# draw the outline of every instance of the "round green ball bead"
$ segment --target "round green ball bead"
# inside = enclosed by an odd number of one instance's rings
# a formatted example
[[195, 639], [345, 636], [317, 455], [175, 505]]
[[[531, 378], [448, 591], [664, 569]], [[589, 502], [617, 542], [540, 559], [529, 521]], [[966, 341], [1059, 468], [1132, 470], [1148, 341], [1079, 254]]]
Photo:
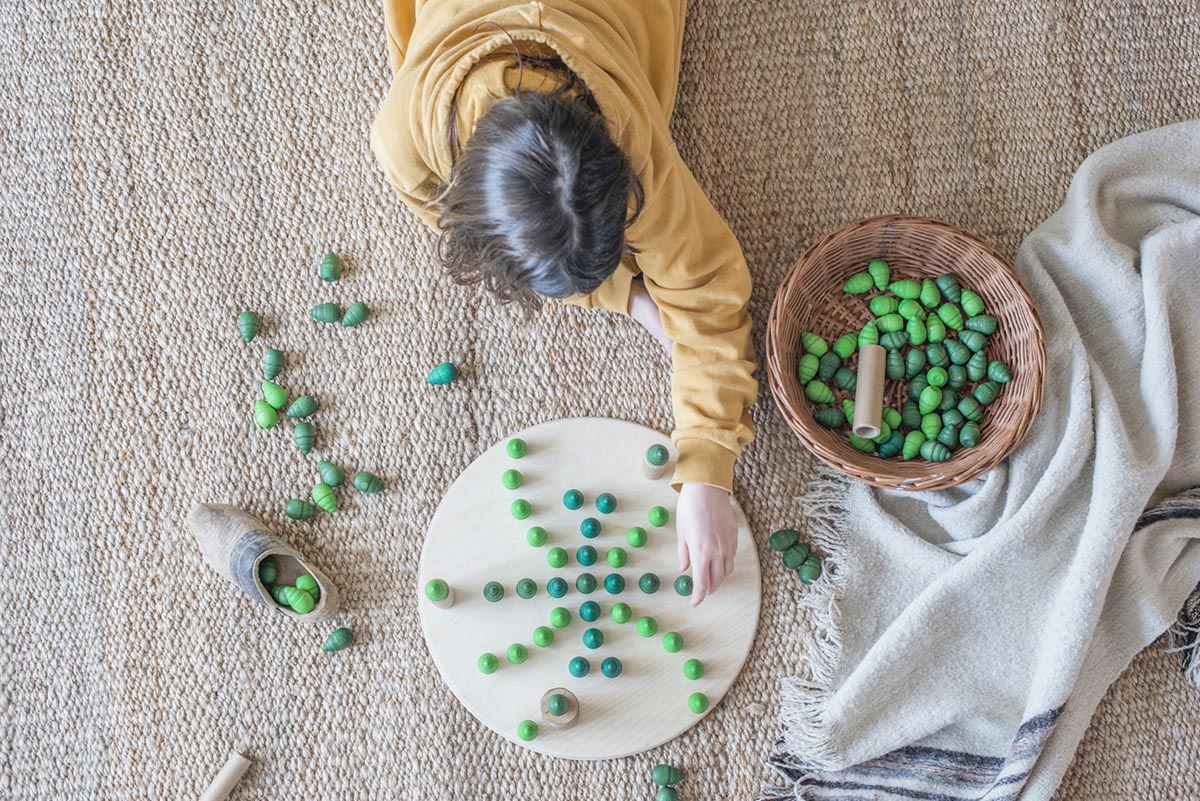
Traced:
[[570, 611], [562, 607], [556, 607], [550, 611], [549, 619], [552, 626], [559, 629], [564, 628], [570, 624], [571, 620], [571, 616]]
[[554, 642], [554, 632], [550, 627], [544, 626], [539, 626], [534, 629], [532, 636], [534, 644], [539, 647], [547, 647]]
[[531, 516], [532, 510], [530, 503], [524, 499], [518, 499], [513, 501], [510, 507], [510, 511], [513, 517], [518, 520], [523, 520]]
[[493, 603], [502, 600], [505, 594], [505, 589], [501, 583], [494, 581], [489, 581], [484, 585], [483, 592], [483, 597], [488, 601]]
[[625, 590], [625, 579], [619, 574], [613, 573], [605, 577], [604, 586], [607, 593], [614, 595], [619, 594]]
[[587, 622], [593, 622], [599, 619], [601, 612], [599, 604], [593, 601], [585, 601], [579, 608], [579, 614], [582, 619]]
[[570, 659], [568, 667], [570, 674], [577, 678], [581, 678], [587, 675], [590, 671], [590, 662], [585, 658], [581, 656]]
[[509, 662], [513, 664], [520, 664], [526, 661], [528, 654], [526, 646], [520, 643], [513, 643], [508, 648], [506, 652], [506, 657]]
[[603, 514], [610, 514], [616, 510], [617, 506], [617, 502], [615, 496], [610, 493], [605, 492], [596, 497], [596, 507], [599, 512]]
[[708, 697], [702, 693], [698, 692], [690, 695], [687, 700], [688, 706], [691, 711], [696, 714], [702, 714], [708, 709], [709, 703]]
[[507, 489], [514, 490], [522, 486], [523, 480], [523, 476], [518, 470], [512, 469], [508, 469], [502, 474], [501, 481], [502, 485]]
[[669, 632], [663, 635], [662, 643], [665, 651], [672, 653], [677, 653], [683, 648], [683, 637], [677, 632]]
[[653, 617], [645, 616], [638, 619], [636, 626], [639, 635], [646, 638], [652, 637], [657, 631], [657, 622]]
[[564, 493], [563, 499], [563, 503], [566, 508], [570, 510], [577, 510], [582, 507], [584, 500], [583, 493], [576, 489], [570, 489]]
[[596, 578], [591, 573], [581, 573], [577, 578], [575, 584], [578, 591], [583, 594], [589, 594], [596, 590], [597, 584]]
[[523, 720], [518, 724], [517, 731], [518, 738], [523, 741], [528, 742], [533, 740], [538, 736], [539, 730], [538, 725], [534, 722], [530, 720]]
[[594, 565], [598, 558], [598, 552], [592, 545], [585, 545], [577, 549], [576, 554], [576, 559], [579, 564], [583, 566], [589, 566]]
[[627, 552], [622, 547], [611, 547], [606, 554], [606, 560], [609, 565], [614, 568], [619, 568], [624, 566], [628, 560]]
[[566, 565], [568, 558], [566, 550], [560, 547], [553, 547], [547, 553], [547, 563], [554, 568], [561, 568]]
[[666, 525], [669, 520], [669, 513], [663, 506], [654, 506], [649, 511], [648, 516], [648, 520], [651, 525], [658, 527]]
[[560, 577], [553, 577], [547, 583], [547, 591], [550, 596], [556, 598], [561, 598], [568, 592], [569, 586], [566, 580]]
[[699, 680], [704, 674], [704, 668], [703, 664], [700, 660], [692, 658], [685, 661], [683, 668], [683, 673], [686, 678], [690, 680]]
[[639, 579], [639, 587], [642, 592], [646, 594], [654, 594], [660, 589], [660, 579], [656, 574], [650, 573], [645, 573]]
[[686, 575], [681, 575], [675, 580], [674, 585], [675, 590], [678, 595], [686, 597], [691, 595], [693, 588], [693, 582], [691, 577]]
[[440, 601], [447, 597], [449, 590], [447, 583], [441, 579], [431, 579], [425, 586], [425, 594], [428, 599], [435, 602]]
[[607, 657], [601, 664], [601, 671], [604, 676], [610, 678], [615, 678], [622, 674], [623, 665], [620, 659], [616, 657]]
[[603, 645], [604, 639], [603, 632], [596, 628], [587, 628], [582, 635], [582, 641], [585, 647], [592, 649], [598, 649]]
[[569, 709], [569, 701], [562, 693], [556, 693], [549, 696], [546, 701], [546, 710], [548, 714], [555, 716], [561, 716], [566, 714]]
[[585, 538], [592, 539], [598, 537], [601, 532], [601, 525], [599, 521], [594, 518], [589, 518], [584, 519], [581, 523], [580, 528], [580, 532]]
[[533, 547], [542, 547], [547, 542], [548, 534], [544, 528], [539, 526], [532, 526], [526, 533], [526, 539], [528, 544]]
[[521, 459], [527, 454], [528, 450], [526, 442], [519, 438], [513, 438], [508, 441], [506, 448], [509, 457], [515, 459]]
[[613, 605], [610, 611], [610, 615], [614, 622], [621, 624], [627, 623], [631, 618], [631, 609], [628, 604], [619, 602]]
[[491, 653], [484, 653], [477, 659], [477, 666], [481, 673], [490, 674], [495, 673], [499, 666], [499, 660], [497, 656]]
[[644, 528], [638, 527], [633, 527], [628, 530], [626, 534], [626, 540], [629, 546], [633, 548], [639, 548], [645, 546], [647, 539], [647, 534]]
[[535, 596], [537, 592], [537, 584], [534, 580], [527, 578], [523, 578], [516, 583], [515, 588], [516, 594], [523, 599], [529, 599]]

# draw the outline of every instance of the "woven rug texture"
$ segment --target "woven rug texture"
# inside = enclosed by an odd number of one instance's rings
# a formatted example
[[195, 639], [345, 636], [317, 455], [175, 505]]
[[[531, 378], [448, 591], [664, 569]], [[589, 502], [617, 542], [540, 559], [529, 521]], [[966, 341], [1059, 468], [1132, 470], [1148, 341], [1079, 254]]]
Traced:
[[[648, 336], [626, 319], [554, 306], [532, 321], [439, 277], [432, 238], [402, 207], [372, 163], [366, 132], [387, 83], [382, 14], [373, 3], [119, 0], [44, 2], [13, 0], [0, 6], [0, 166], [7, 187], [0, 199], [0, 466], [0, 553], [6, 600], [0, 610], [0, 797], [16, 799], [178, 799], [196, 797], [235, 745], [258, 759], [234, 799], [649, 799], [649, 766], [666, 760], [689, 769], [683, 799], [746, 799], [758, 790], [776, 733], [780, 683], [813, 644], [812, 617], [795, 602], [804, 589], [765, 549], [766, 534], [783, 525], [802, 526], [796, 496], [817, 471], [765, 390], [753, 412], [759, 435], [738, 465], [738, 494], [761, 545], [764, 599], [757, 641], [740, 679], [712, 715], [679, 739], [636, 758], [592, 764], [549, 761], [492, 735], [466, 712], [440, 680], [421, 638], [413, 588], [424, 529], [444, 490], [480, 451], [517, 428], [572, 415], [614, 416], [669, 430], [668, 362]], [[756, 284], [752, 304], [759, 347], [774, 288], [805, 247], [825, 232], [873, 213], [929, 214], [977, 231], [1011, 256], [1024, 235], [1058, 207], [1075, 166], [1093, 149], [1126, 135], [1200, 114], [1200, 21], [1190, 0], [1047, 2], [695, 0], [689, 12], [681, 88], [673, 125], [682, 153], [742, 241]], [[1177, 674], [1176, 659], [1157, 647], [1144, 652], [1106, 696], [1059, 799], [1195, 799], [1200, 758], [1200, 702]], [[333, 657], [318, 650], [329, 627], [290, 623], [247, 601], [205, 567], [183, 520], [196, 501], [233, 502], [263, 517], [336, 579], [357, 646]], [[258, 431], [250, 417], [266, 346], [286, 351], [285, 387], [320, 398], [318, 449], [306, 459], [282, 431]], [[302, 524], [283, 518], [283, 502], [311, 487], [316, 456], [375, 470], [390, 488], [377, 497], [343, 494], [342, 510]], [[305, 311], [317, 302], [366, 300], [376, 316], [354, 331], [314, 324]], [[426, 370], [446, 358], [462, 366], [464, 379], [446, 388], [426, 387]], [[328, 247], [346, 256], [342, 282], [320, 283], [315, 266]], [[263, 331], [251, 346], [240, 341], [234, 318], [247, 307], [263, 314]]]

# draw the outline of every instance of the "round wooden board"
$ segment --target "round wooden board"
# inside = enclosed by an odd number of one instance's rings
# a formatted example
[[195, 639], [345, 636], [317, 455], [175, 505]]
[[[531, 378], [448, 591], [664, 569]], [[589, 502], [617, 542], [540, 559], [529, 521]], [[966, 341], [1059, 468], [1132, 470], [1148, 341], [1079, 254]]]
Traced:
[[[756, 630], [761, 595], [758, 559], [744, 514], [735, 499], [732, 503], [740, 533], [734, 575], [696, 609], [673, 589], [676, 572], [675, 492], [670, 487], [670, 468], [662, 479], [648, 480], [641, 472], [642, 457], [651, 444], [671, 445], [668, 437], [640, 425], [608, 419], [582, 418], [549, 422], [514, 434], [528, 442], [528, 454], [518, 461], [507, 457], [506, 439], [481, 454], [450, 487], [429, 525], [419, 569], [420, 616], [426, 642], [436, 665], [452, 691], [479, 720], [504, 737], [543, 754], [570, 759], [607, 759], [639, 753], [678, 736], [704, 717], [691, 712], [686, 701], [692, 692], [705, 692], [713, 709], [737, 676], [749, 652]], [[570, 729], [554, 729], [539, 718], [539, 701], [547, 688], [566, 687], [579, 696], [580, 721]], [[549, 611], [558, 605], [571, 611], [571, 625], [555, 631], [555, 642], [544, 649], [532, 644], [533, 628], [549, 624]], [[446, 580], [456, 595], [452, 608], [440, 609], [426, 599], [422, 588], [432, 577]], [[526, 718], [539, 723], [540, 735], [529, 743], [516, 738], [517, 723]], [[616, 571], [604, 561], [608, 548], [619, 545], [629, 553], [628, 564]], [[499, 477], [509, 467], [521, 470], [525, 484], [515, 492], [503, 488]], [[671, 521], [661, 529], [648, 524], [647, 511], [657, 504], [671, 510]], [[489, 580], [501, 581], [507, 593], [496, 604], [483, 600], [482, 586]], [[554, 545], [564, 547], [571, 558], [563, 569], [551, 569], [545, 555]], [[574, 512], [563, 507], [562, 494], [573, 487], [585, 493], [585, 506]], [[498, 655], [501, 667], [491, 675], [480, 673], [475, 662], [484, 651]], [[584, 679], [571, 676], [567, 665], [574, 656], [588, 657], [593, 669]], [[618, 678], [603, 677], [599, 664], [608, 656], [620, 657], [625, 669]], [[658, 620], [658, 633], [649, 639], [638, 636], [635, 621], [646, 614]], [[536, 549], [526, 543], [525, 532], [536, 524], [550, 532], [547, 544]], [[606, 593], [602, 581], [612, 571], [626, 578], [626, 591], [614, 596]], [[557, 574], [569, 582], [568, 594], [558, 600], [548, 595], [545, 583]], [[632, 526], [645, 527], [649, 539], [643, 548], [629, 548], [624, 534]], [[530, 652], [524, 664], [510, 664], [504, 656], [508, 645], [520, 641]], [[604, 516], [595, 509], [595, 497], [611, 491], [619, 501], [615, 512]], [[596, 565], [580, 567], [574, 551], [586, 543], [600, 551]], [[659, 575], [662, 587], [650, 596], [638, 589], [638, 578], [647, 571]], [[528, 499], [534, 511], [527, 520], [515, 520], [508, 511], [513, 499]], [[689, 657], [702, 660], [706, 673], [698, 680], [686, 680], [681, 667]], [[604, 645], [592, 651], [582, 644], [582, 633], [588, 626], [602, 629]], [[620, 600], [632, 607], [633, 619], [624, 625], [613, 622], [609, 609]], [[528, 577], [538, 582], [538, 594], [526, 601], [515, 594], [516, 581]], [[588, 599], [601, 605], [601, 617], [592, 624], [581, 620], [578, 607]], [[595, 517], [602, 522], [601, 536], [588, 541], [578, 528], [585, 517]], [[680, 653], [667, 653], [662, 646], [663, 633], [679, 631], [685, 643]], [[587, 596], [576, 590], [575, 578], [591, 571], [600, 586]]]

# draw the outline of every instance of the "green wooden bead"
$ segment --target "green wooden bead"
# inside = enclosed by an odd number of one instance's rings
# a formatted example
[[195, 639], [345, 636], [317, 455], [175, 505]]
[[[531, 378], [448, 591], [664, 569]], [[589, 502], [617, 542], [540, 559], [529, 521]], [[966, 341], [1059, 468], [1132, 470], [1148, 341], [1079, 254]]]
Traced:
[[958, 340], [948, 339], [944, 344], [950, 360], [952, 364], [964, 365], [970, 360], [972, 353], [969, 349]]
[[942, 412], [941, 416], [943, 427], [948, 426], [955, 426], [961, 428], [966, 421], [964, 416], [955, 407]]
[[341, 309], [339, 305], [335, 303], [323, 303], [310, 308], [309, 315], [315, 320], [325, 323], [334, 323], [341, 317]]
[[945, 324], [937, 315], [928, 316], [925, 322], [927, 334], [927, 341], [931, 343], [938, 343], [943, 342], [947, 334], [947, 329]]
[[808, 398], [816, 403], [833, 403], [835, 400], [834, 392], [824, 383], [814, 379], [805, 386], [805, 393]]
[[963, 317], [961, 311], [958, 306], [953, 303], [945, 303], [937, 308], [937, 315], [947, 327], [956, 331], [962, 330], [963, 326]]
[[868, 264], [867, 271], [873, 281], [875, 288], [881, 291], [887, 288], [890, 281], [890, 269], [886, 261], [881, 259], [877, 259], [872, 261]]
[[833, 352], [842, 359], [848, 359], [857, 350], [858, 344], [858, 337], [856, 333], [847, 333], [837, 339], [831, 347]]
[[943, 412], [955, 408], [958, 401], [957, 394], [952, 390], [948, 388], [942, 388], [942, 399], [938, 406], [937, 410]]
[[664, 650], [670, 653], [676, 653], [682, 650], [683, 646], [683, 637], [677, 632], [668, 632], [663, 635], [662, 642]]
[[640, 576], [638, 584], [641, 591], [646, 594], [652, 594], [657, 593], [660, 588], [660, 579], [656, 574], [648, 572]]
[[912, 379], [926, 367], [927, 359], [925, 352], [922, 350], [914, 348], [909, 351], [905, 357], [905, 378]]
[[308, 572], [297, 577], [294, 584], [297, 588], [303, 590], [312, 594], [318, 590], [319, 586], [315, 578]]
[[554, 607], [549, 614], [549, 620], [552, 626], [557, 629], [564, 628], [570, 624], [571, 620], [571, 616], [570, 611], [562, 607]]
[[926, 278], [921, 283], [921, 291], [919, 296], [919, 300], [922, 305], [931, 309], [937, 307], [941, 301], [941, 293], [936, 284], [932, 279]]
[[699, 680], [704, 674], [704, 668], [703, 663], [698, 659], [692, 658], [685, 661], [683, 665], [683, 673], [685, 677], [690, 680]]
[[346, 309], [342, 317], [341, 323], [343, 327], [353, 327], [358, 325], [365, 321], [369, 317], [370, 313], [369, 307], [363, 302], [359, 301], [352, 304]]
[[932, 343], [927, 346], [925, 350], [927, 361], [931, 366], [945, 368], [951, 364], [945, 344], [941, 343]]
[[997, 322], [996, 318], [990, 315], [982, 314], [973, 316], [966, 320], [965, 327], [970, 330], [978, 332], [986, 336], [994, 334], [997, 329]]
[[853, 392], [857, 386], [857, 373], [852, 369], [845, 367], [841, 367], [834, 373], [834, 383], [839, 387], [845, 390]]
[[915, 299], [920, 296], [921, 288], [921, 284], [915, 280], [907, 279], [894, 282], [890, 284], [889, 289], [893, 294], [903, 299]]
[[870, 440], [859, 437], [851, 432], [848, 436], [851, 445], [861, 452], [868, 453], [874, 453], [876, 449], [875, 443]]
[[240, 313], [237, 322], [239, 331], [244, 341], [249, 342], [253, 340], [261, 328], [261, 318], [256, 312], [247, 310]]
[[821, 425], [828, 428], [838, 428], [845, 424], [846, 419], [842, 411], [835, 407], [826, 407], [815, 410], [813, 414], [815, 420]]
[[613, 573], [606, 576], [604, 580], [605, 591], [610, 594], [615, 595], [619, 594], [625, 590], [625, 579], [619, 574]]
[[810, 547], [805, 542], [799, 542], [785, 550], [782, 554], [782, 562], [787, 569], [796, 569], [807, 557], [810, 551]]
[[905, 299], [900, 302], [896, 311], [907, 321], [911, 321], [915, 319], [925, 320], [927, 314], [925, 310], [921, 305], [920, 302], [914, 299]]
[[899, 300], [893, 296], [887, 295], [879, 295], [871, 299], [869, 306], [870, 310], [875, 316], [879, 317], [896, 312], [899, 307]]
[[818, 358], [812, 354], [806, 353], [798, 359], [797, 370], [797, 377], [801, 384], [806, 384], [815, 378], [819, 370], [820, 362]]
[[904, 438], [904, 434], [898, 430], [892, 430], [887, 440], [879, 444], [878, 450], [878, 454], [881, 458], [888, 459], [898, 455], [902, 450]]
[[880, 429], [880, 433], [870, 441], [879, 444], [887, 441], [891, 437], [892, 431], [889, 423], [885, 420], [881, 420]]
[[826, 382], [830, 381], [841, 365], [841, 360], [832, 350], [820, 357], [817, 375], [819, 380]]
[[341, 263], [337, 254], [331, 251], [326, 253], [322, 259], [318, 272], [321, 279], [327, 282], [333, 282], [339, 279], [341, 274]]
[[506, 657], [509, 662], [513, 664], [521, 664], [525, 662], [528, 656], [528, 651], [525, 645], [518, 643], [513, 643], [506, 649]]
[[981, 297], [973, 291], [963, 289], [961, 295], [961, 306], [964, 313], [969, 317], [981, 316], [985, 310], [985, 306]]
[[565, 695], [556, 693], [549, 696], [546, 700], [546, 709], [547, 713], [553, 716], [559, 717], [566, 714], [569, 709], [569, 702]]
[[806, 352], [816, 356], [818, 359], [828, 351], [828, 345], [824, 339], [810, 332], [801, 332], [801, 342]]
[[811, 554], [797, 570], [797, 575], [801, 582], [807, 585], [811, 584], [819, 578], [822, 572], [822, 565], [819, 557], [815, 554]]
[[963, 414], [968, 421], [979, 422], [984, 417], [984, 411], [982, 406], [973, 396], [965, 396], [959, 402], [957, 406], [958, 411]]
[[332, 487], [338, 487], [342, 485], [344, 481], [344, 473], [341, 468], [330, 462], [322, 460], [318, 463], [317, 467], [318, 473], [324, 483]]
[[951, 274], [943, 274], [937, 278], [935, 282], [937, 287], [946, 298], [948, 300], [956, 303], [960, 301], [961, 297], [961, 289], [955, 276]]
[[269, 380], [263, 380], [262, 386], [263, 397], [270, 406], [277, 410], [283, 409], [288, 404], [288, 394], [284, 389], [274, 382]]
[[519, 470], [511, 469], [507, 469], [502, 473], [501, 482], [506, 489], [513, 490], [520, 488], [523, 482], [523, 477]]
[[967, 372], [964, 366], [951, 364], [946, 369], [948, 377], [946, 387], [955, 391], [962, 389], [965, 385], [967, 380]]
[[686, 776], [685, 771], [670, 765], [662, 764], [655, 766], [652, 770], [651, 777], [654, 784], [661, 786], [671, 786], [680, 783], [685, 780]]
[[516, 594], [523, 599], [530, 599], [536, 595], [538, 587], [537, 583], [532, 579], [528, 578], [524, 578], [517, 581], [515, 588]]
[[556, 576], [547, 581], [547, 593], [554, 598], [561, 598], [567, 594], [569, 587], [568, 583], [565, 579]]
[[288, 606], [285, 593], [286, 585], [275, 585], [269, 588], [269, 592], [277, 605], [284, 606]]
[[595, 591], [597, 585], [597, 581], [594, 575], [585, 572], [578, 575], [575, 582], [576, 590], [583, 594], [590, 594]]
[[908, 389], [909, 398], [915, 402], [918, 402], [918, 409], [920, 395], [927, 386], [929, 386], [928, 381], [925, 375], [918, 375], [909, 382]]
[[526, 535], [527, 543], [531, 546], [536, 548], [541, 547], [547, 542], [548, 534], [544, 528], [539, 526], [533, 526], [527, 530]]
[[983, 352], [978, 352], [971, 355], [970, 359], [966, 362], [965, 366], [967, 378], [971, 381], [983, 381], [987, 376], [987, 371], [988, 361]]
[[444, 580], [435, 578], [428, 581], [425, 586], [424, 591], [427, 598], [431, 601], [436, 602], [444, 600], [449, 594], [449, 586]]
[[515, 459], [521, 459], [527, 454], [528, 450], [527, 444], [523, 439], [517, 438], [511, 438], [506, 445], [506, 450], [509, 457]]
[[964, 447], [973, 447], [978, 444], [981, 438], [981, 431], [978, 422], [971, 421], [962, 426], [959, 435], [959, 444]]
[[879, 344], [889, 350], [898, 350], [903, 348], [908, 342], [908, 335], [906, 331], [897, 331], [893, 332], [887, 332], [881, 335]]
[[277, 349], [267, 349], [264, 353], [262, 360], [262, 366], [264, 377], [268, 379], [274, 379], [281, 372], [284, 365], [285, 359], [283, 352]]
[[586, 545], [578, 548], [575, 555], [578, 563], [583, 566], [589, 566], [594, 565], [598, 558], [598, 552], [592, 545]]
[[905, 331], [910, 343], [915, 346], [920, 346], [926, 343], [928, 336], [928, 332], [927, 327], [924, 321], [919, 319], [912, 319], [907, 323]]
[[584, 503], [584, 497], [583, 493], [576, 489], [568, 489], [563, 496], [563, 504], [567, 509], [574, 510], [581, 508]]
[[657, 631], [657, 622], [653, 617], [645, 616], [638, 619], [636, 626], [637, 632], [641, 637], [648, 638], [654, 636]]
[[494, 581], [490, 581], [484, 584], [482, 594], [486, 601], [493, 603], [498, 602], [504, 598], [505, 594], [505, 588], [500, 582]]
[[644, 546], [647, 541], [647, 533], [644, 528], [635, 526], [627, 530], [626, 535], [626, 540], [628, 545], [633, 548], [639, 548]]
[[930, 386], [938, 387], [942, 387], [948, 382], [948, 375], [945, 369], [941, 367], [933, 367], [926, 373], [926, 378]]
[[450, 362], [444, 362], [435, 366], [427, 375], [426, 380], [427, 384], [434, 385], [446, 385], [456, 380], [459, 376], [459, 372], [456, 366]]
[[556, 569], [561, 568], [566, 565], [568, 558], [566, 550], [560, 547], [555, 547], [547, 550], [547, 563], [552, 567]]
[[295, 419], [307, 417], [314, 413], [318, 407], [318, 403], [312, 395], [306, 394], [297, 398], [288, 406], [286, 414], [290, 418]]
[[495, 654], [489, 653], [484, 653], [477, 659], [477, 666], [480, 672], [489, 675], [495, 673], [499, 666], [499, 659]]
[[277, 565], [273, 557], [268, 556], [260, 561], [258, 569], [258, 576], [262, 584], [267, 585], [273, 584], [276, 580], [278, 573]]
[[673, 787], [659, 787], [656, 793], [654, 801], [678, 801], [678, 793]]
[[616, 511], [617, 505], [617, 500], [613, 494], [605, 492], [597, 496], [595, 503], [597, 510], [602, 514], [610, 514]]
[[316, 505], [327, 512], [335, 512], [337, 503], [335, 494], [330, 486], [322, 482], [315, 485], [311, 492], [311, 496]]
[[286, 515], [290, 518], [298, 520], [303, 520], [315, 517], [318, 513], [317, 507], [303, 500], [297, 499], [291, 499], [287, 501], [285, 509]]
[[855, 403], [853, 399], [847, 398], [842, 401], [842, 409], [847, 421], [853, 420], [855, 407]]
[[323, 652], [337, 652], [343, 650], [351, 645], [353, 641], [353, 636], [351, 630], [345, 627], [339, 627], [329, 634], [322, 646]]
[[315, 605], [315, 601], [310, 593], [298, 588], [289, 586], [284, 588], [284, 596], [289, 607], [299, 614], [306, 614], [312, 610]]
[[951, 456], [951, 452], [946, 446], [939, 442], [928, 440], [920, 446], [920, 453], [921, 457], [929, 461], [939, 462], [948, 460]]
[[314, 446], [316, 437], [316, 429], [311, 423], [303, 422], [296, 424], [293, 430], [293, 438], [295, 443], [302, 453], [306, 454], [310, 452]]
[[659, 527], [665, 526], [669, 520], [669, 513], [666, 508], [659, 506], [653, 506], [648, 513], [648, 521], [652, 526]]
[[943, 426], [937, 437], [937, 441], [947, 447], [952, 451], [957, 447], [959, 439], [959, 427], [954, 425], [947, 425], [943, 424]]
[[623, 669], [623, 665], [620, 659], [616, 657], [608, 657], [601, 662], [601, 674], [608, 678], [615, 678], [621, 675]]
[[588, 539], [592, 539], [598, 537], [602, 529], [602, 525], [597, 519], [589, 517], [581, 521], [580, 528], [581, 535]]
[[513, 518], [519, 520], [527, 519], [532, 514], [532, 508], [529, 502], [524, 499], [516, 499], [510, 505], [510, 512]]
[[647, 462], [653, 466], [660, 467], [666, 464], [669, 459], [669, 452], [667, 448], [659, 443], [648, 447], [645, 458]]
[[987, 343], [987, 337], [979, 332], [970, 330], [964, 330], [958, 334], [958, 340], [968, 347], [971, 351], [976, 352], [984, 350]]
[[923, 415], [920, 429], [926, 439], [933, 440], [937, 437], [940, 432], [943, 425], [940, 415], [932, 412]]
[[926, 440], [924, 433], [918, 430], [914, 430], [909, 432], [905, 437], [901, 451], [901, 458], [906, 461], [915, 458], [920, 452], [920, 447]]
[[535, 646], [540, 647], [547, 647], [554, 643], [554, 632], [550, 627], [544, 626], [538, 626], [533, 630], [532, 637]]
[[901, 406], [901, 426], [907, 429], [911, 430], [919, 428], [922, 416], [915, 401], [909, 400]]
[[603, 632], [599, 629], [593, 627], [587, 629], [583, 632], [582, 639], [584, 646], [590, 649], [598, 649], [603, 645], [604, 639]]
[[866, 345], [878, 344], [879, 338], [878, 327], [875, 321], [868, 321], [861, 329], [858, 336], [858, 344], [860, 349]]
[[590, 671], [590, 663], [585, 657], [575, 657], [569, 661], [568, 669], [571, 675], [577, 678], [585, 677]]
[[517, 730], [517, 734], [520, 740], [528, 742], [533, 740], [538, 736], [539, 728], [537, 724], [531, 720], [522, 720], [518, 725]]
[[903, 330], [906, 323], [905, 319], [897, 313], [892, 313], [879, 318], [875, 321], [878, 331], [882, 333], [898, 332]]
[[690, 596], [693, 588], [693, 581], [691, 577], [686, 575], [681, 575], [674, 581], [674, 587], [677, 594], [684, 597]]
[[986, 406], [995, 401], [999, 391], [999, 385], [993, 381], [987, 381], [976, 386], [972, 395], [981, 405]]
[[869, 272], [860, 272], [850, 277], [843, 285], [842, 290], [849, 294], [862, 294], [867, 292], [874, 288], [874, 280]]
[[610, 615], [614, 622], [621, 624], [627, 623], [631, 618], [632, 612], [628, 604], [622, 602], [618, 602], [611, 607]]
[[942, 399], [942, 390], [934, 386], [927, 386], [921, 393], [918, 402], [919, 409], [923, 415], [927, 414], [937, 408]]
[[768, 542], [769, 548], [774, 551], [781, 552], [785, 551], [795, 545], [799, 538], [799, 532], [791, 529], [782, 529], [774, 532], [770, 535]]
[[1001, 384], [1009, 382], [1012, 377], [1010, 369], [1005, 363], [999, 360], [993, 360], [988, 364], [986, 376], [992, 381]]
[[262, 429], [270, 429], [276, 426], [278, 422], [278, 412], [264, 400], [258, 400], [254, 402], [253, 410], [254, 418], [257, 425]]

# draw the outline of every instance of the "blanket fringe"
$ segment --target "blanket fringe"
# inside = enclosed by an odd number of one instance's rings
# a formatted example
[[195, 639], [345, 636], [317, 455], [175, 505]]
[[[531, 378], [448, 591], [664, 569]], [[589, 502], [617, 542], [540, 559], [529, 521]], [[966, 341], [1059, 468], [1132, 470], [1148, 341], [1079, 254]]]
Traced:
[[1168, 653], [1181, 653], [1181, 670], [1185, 679], [1194, 688], [1200, 690], [1200, 583], [1183, 606], [1176, 621], [1168, 632], [1171, 644], [1167, 649]]

